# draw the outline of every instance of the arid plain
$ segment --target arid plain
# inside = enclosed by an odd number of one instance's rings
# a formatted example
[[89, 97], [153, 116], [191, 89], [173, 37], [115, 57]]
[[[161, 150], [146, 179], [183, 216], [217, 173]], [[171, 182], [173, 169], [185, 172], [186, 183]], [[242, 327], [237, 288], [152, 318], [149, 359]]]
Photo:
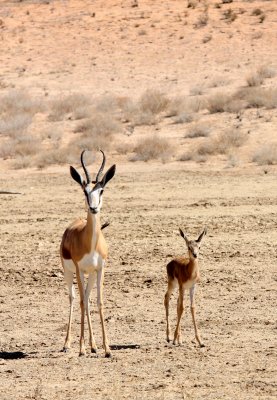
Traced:
[[[1, 259], [0, 308], [1, 322], [0, 343], [1, 399], [169, 399], [275, 399], [277, 395], [276, 341], [277, 159], [276, 143], [277, 111], [277, 5], [275, 1], [86, 1], [6, 1], [0, 0], [0, 215]], [[87, 159], [91, 173], [96, 173], [101, 161], [99, 146], [105, 150], [108, 166], [117, 163], [116, 175], [105, 190], [100, 222], [111, 222], [104, 232], [109, 248], [109, 259], [105, 274], [105, 317], [112, 353], [112, 359], [104, 358], [95, 289], [91, 297], [92, 319], [99, 354], [79, 357], [80, 311], [77, 297], [74, 313], [72, 350], [68, 353], [61, 352], [64, 343], [69, 307], [68, 295], [59, 257], [59, 245], [64, 230], [73, 219], [86, 216], [82, 191], [69, 175], [70, 163], [80, 170], [80, 150], [85, 147], [90, 150]], [[193, 239], [207, 226], [199, 262], [201, 277], [196, 294], [196, 308], [198, 324], [205, 347], [199, 348], [195, 342], [187, 295], [182, 323], [183, 345], [178, 347], [166, 342], [163, 298], [166, 288], [166, 264], [175, 255], [182, 255], [186, 251], [184, 242], [178, 233], [179, 226]], [[176, 293], [171, 303], [171, 325], [176, 326]]]

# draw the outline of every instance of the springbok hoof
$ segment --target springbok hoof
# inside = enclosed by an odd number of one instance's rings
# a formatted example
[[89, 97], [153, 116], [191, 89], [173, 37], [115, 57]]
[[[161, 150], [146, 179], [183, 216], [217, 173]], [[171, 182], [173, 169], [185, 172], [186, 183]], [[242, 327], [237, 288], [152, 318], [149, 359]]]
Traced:
[[69, 347], [63, 347], [62, 352], [67, 353], [71, 350], [70, 349]]
[[105, 352], [105, 358], [112, 358], [111, 352], [107, 352], [106, 354]]

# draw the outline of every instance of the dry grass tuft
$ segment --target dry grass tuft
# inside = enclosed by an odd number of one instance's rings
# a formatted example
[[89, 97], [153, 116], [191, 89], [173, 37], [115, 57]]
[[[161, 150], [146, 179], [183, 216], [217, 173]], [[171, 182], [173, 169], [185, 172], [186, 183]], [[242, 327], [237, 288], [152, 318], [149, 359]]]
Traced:
[[90, 99], [86, 96], [85, 95], [76, 93], [77, 94], [72, 94], [67, 96], [61, 97], [59, 97], [52, 101], [50, 105], [51, 111], [49, 115], [49, 120], [52, 121], [60, 121], [64, 119], [65, 115], [72, 113], [73, 113], [78, 109], [86, 107], [91, 104]]
[[148, 137], [139, 141], [139, 143], [135, 146], [134, 150], [135, 154], [131, 159], [131, 161], [148, 161], [154, 159], [159, 159], [165, 162], [171, 158], [174, 153], [175, 147], [166, 139], [153, 134], [151, 137]]
[[146, 125], [153, 125], [157, 123], [159, 119], [161, 113], [165, 112], [168, 108], [170, 104], [170, 101], [164, 94], [157, 90], [147, 90], [140, 98], [137, 103], [130, 100], [126, 101], [122, 106], [124, 117], [126, 122], [131, 122], [133, 126]]
[[216, 136], [209, 139], [201, 143], [197, 148], [195, 154], [197, 156], [204, 156], [211, 155], [224, 154], [228, 153], [231, 149], [241, 147], [245, 143], [247, 139], [247, 135], [239, 130], [235, 129], [231, 129], [226, 131], [225, 131]]
[[268, 109], [272, 109], [277, 108], [277, 88], [269, 88], [255, 87], [250, 88], [245, 88], [238, 91], [233, 97], [242, 100], [246, 102], [249, 108], [255, 108], [264, 107]]
[[259, 149], [257, 150], [253, 156], [252, 161], [257, 163], [260, 165], [270, 165], [277, 164], [277, 143], [269, 143], [264, 145]]
[[189, 126], [189, 127], [187, 131], [186, 137], [189, 138], [205, 137], [209, 136], [210, 133], [212, 128], [210, 123], [208, 123], [204, 121], [198, 121]]
[[26, 91], [13, 89], [7, 94], [0, 97], [0, 113], [3, 117], [7, 119], [19, 114], [27, 114], [31, 116], [35, 114], [44, 110], [43, 104], [41, 100], [32, 96]]
[[273, 66], [267, 65], [262, 65], [258, 70], [258, 74], [264, 78], [265, 79], [267, 79], [272, 78], [276, 76], [276, 70]]
[[208, 109], [210, 113], [216, 113], [223, 112], [225, 111], [228, 104], [230, 102], [231, 96], [222, 92], [223, 93], [218, 92], [220, 93], [217, 93], [208, 98], [207, 103], [207, 109]]
[[246, 78], [247, 85], [250, 87], [256, 87], [262, 85], [264, 81], [264, 77], [258, 72], [255, 72], [251, 74]]
[[21, 113], [19, 114], [3, 118], [0, 122], [0, 134], [7, 135], [12, 137], [16, 137], [21, 133], [25, 131], [32, 122], [32, 116], [29, 114], [25, 113]]
[[150, 113], [155, 115], [159, 114], [167, 109], [170, 102], [168, 98], [161, 92], [157, 90], [147, 90], [141, 97], [139, 101], [139, 107], [143, 112]]

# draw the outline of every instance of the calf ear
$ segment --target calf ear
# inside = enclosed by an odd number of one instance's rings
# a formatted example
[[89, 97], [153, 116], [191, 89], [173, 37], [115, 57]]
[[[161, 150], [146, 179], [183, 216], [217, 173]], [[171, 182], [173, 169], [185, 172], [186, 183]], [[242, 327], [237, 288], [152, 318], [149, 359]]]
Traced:
[[205, 228], [196, 241], [196, 242], [201, 243], [201, 242], [203, 238], [206, 234], [207, 232], [206, 228]]
[[100, 183], [103, 188], [104, 188], [107, 183], [112, 179], [115, 173], [116, 169], [116, 165], [112, 165], [114, 166], [111, 166], [105, 174]]
[[181, 228], [179, 228], [180, 235], [181, 235], [188, 245], [188, 240], [186, 236], [183, 232]]
[[84, 184], [84, 181], [82, 177], [74, 167], [70, 166], [70, 173], [72, 178], [79, 184], [82, 188]]

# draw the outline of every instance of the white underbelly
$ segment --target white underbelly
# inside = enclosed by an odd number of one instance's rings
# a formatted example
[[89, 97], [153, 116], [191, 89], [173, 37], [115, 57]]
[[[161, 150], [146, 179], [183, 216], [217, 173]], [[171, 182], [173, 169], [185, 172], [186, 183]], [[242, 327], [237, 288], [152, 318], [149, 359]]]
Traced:
[[[104, 261], [101, 256], [98, 252], [92, 252], [94, 253], [87, 254], [78, 262], [79, 270], [86, 274], [90, 274], [100, 269], [104, 266]], [[63, 259], [64, 267], [65, 268], [72, 272], [76, 272], [76, 268], [75, 265], [71, 259], [69, 260]]]

